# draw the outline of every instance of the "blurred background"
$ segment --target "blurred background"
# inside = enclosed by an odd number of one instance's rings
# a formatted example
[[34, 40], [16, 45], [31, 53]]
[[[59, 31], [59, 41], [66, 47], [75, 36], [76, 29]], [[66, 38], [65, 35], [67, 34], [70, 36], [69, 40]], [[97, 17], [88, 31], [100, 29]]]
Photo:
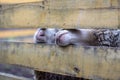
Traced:
[[[35, 32], [36, 29], [28, 28], [6, 28], [8, 29], [4, 28], [0, 28], [0, 41], [15, 42], [20, 42], [33, 43], [33, 36]], [[34, 79], [34, 71], [32, 69], [16, 65], [5, 64], [1, 64], [0, 62], [0, 75], [3, 75], [1, 76], [0, 76], [0, 80], [2, 80], [5, 78], [1, 78], [4, 76], [9, 75], [7, 76], [20, 77], [24, 77], [25, 79], [32, 80]]]
[[2, 29], [0, 27], [0, 41], [6, 41], [19, 42], [25, 42], [32, 43], [33, 41], [33, 36], [36, 30], [37, 29], [27, 28], [11, 28], [7, 29], [9, 28], [5, 29], [6, 28]]

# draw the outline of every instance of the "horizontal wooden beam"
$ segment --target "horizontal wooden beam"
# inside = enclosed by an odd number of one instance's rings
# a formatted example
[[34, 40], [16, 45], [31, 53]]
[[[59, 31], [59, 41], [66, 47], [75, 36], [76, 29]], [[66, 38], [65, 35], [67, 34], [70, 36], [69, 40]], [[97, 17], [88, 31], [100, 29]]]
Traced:
[[[24, 29], [17, 29], [11, 28], [13, 29], [6, 29], [2, 30], [1, 28], [0, 33], [0, 39], [4, 38], [8, 38], [21, 37], [32, 35], [32, 37], [37, 29], [28, 29], [30, 28], [26, 29], [22, 28]], [[3, 36], [3, 34], [4, 34], [4, 35]], [[14, 35], [13, 36], [13, 34], [14, 34]]]
[[60, 47], [56, 45], [50, 45], [36, 44], [28, 43], [4, 42], [0, 42], [0, 62], [3, 63], [15, 64], [33, 68], [33, 69], [41, 71], [49, 72], [58, 74], [69, 75], [73, 76], [86, 78], [91, 79], [116, 79], [114, 80], [120, 79], [120, 48], [96, 47], [82, 47], [84, 46], [76, 47], [71, 46], [67, 47]]
[[0, 28], [14, 28], [35, 27], [48, 27], [67, 28], [106, 28], [119, 28], [120, 26], [120, 20], [119, 16], [120, 12], [120, 8], [118, 0], [93, 0], [93, 2], [92, 2], [89, 0], [50, 0], [47, 1], [45, 0], [42, 1], [33, 3], [19, 4], [11, 4], [7, 5], [3, 4], [0, 5]]
[[44, 7], [49, 7], [51, 9], [64, 9], [62, 8], [67, 9], [75, 9], [80, 8], [84, 9], [91, 8], [111, 8], [109, 7], [116, 8], [120, 8], [119, 1], [120, 0], [91, 0], [93, 1], [87, 0], [1, 0], [0, 3], [1, 4], [15, 4], [24, 3], [37, 2], [41, 2], [46, 6]]
[[107, 1], [103, 0], [91, 0], [93, 1], [89, 0], [47, 0], [49, 1], [44, 4], [47, 4], [50, 9], [82, 9], [97, 8], [112, 8], [110, 7], [115, 8], [120, 8], [119, 1], [120, 0], [105, 0]]
[[44, 1], [42, 0], [1, 0], [0, 3], [1, 4], [14, 4], [25, 3], [38, 2]]

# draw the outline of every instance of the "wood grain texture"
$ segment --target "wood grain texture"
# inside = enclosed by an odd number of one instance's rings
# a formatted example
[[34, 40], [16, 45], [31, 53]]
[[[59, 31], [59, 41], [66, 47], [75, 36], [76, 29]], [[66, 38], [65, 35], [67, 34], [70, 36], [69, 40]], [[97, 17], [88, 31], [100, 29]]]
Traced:
[[46, 3], [50, 9], [78, 9], [83, 8], [81, 9], [94, 8], [109, 8], [111, 5], [111, 1], [109, 0], [91, 0], [93, 1], [89, 0], [48, 0], [48, 2], [46, 2]]
[[20, 43], [16, 43], [0, 42], [0, 62], [3, 63], [15, 64], [25, 66], [30, 67], [37, 70], [42, 71], [54, 73], [59, 74], [68, 75], [73, 76], [86, 78], [91, 79], [112, 79], [119, 80], [120, 78], [120, 56], [120, 48], [96, 47], [82, 47], [84, 46], [78, 47], [73, 47], [71, 46], [64, 48], [56, 46], [54, 46], [39, 44]]
[[120, 8], [120, 0], [111, 0], [111, 7], [116, 8]]
[[32, 3], [16, 4], [1, 4], [0, 7], [0, 28], [13, 28], [32, 27], [46, 27], [69, 28], [107, 28], [119, 28], [119, 24], [120, 24], [118, 17], [119, 18], [120, 11], [119, 13], [119, 7], [120, 1], [118, 0], [91, 0], [93, 1], [87, 0], [45, 0], [41, 1]]
[[13, 28], [34, 27], [51, 27], [56, 28], [54, 27], [61, 28], [78, 28], [76, 27], [83, 28], [118, 28], [119, 26], [118, 16], [120, 12], [119, 13], [118, 9], [97, 9], [77, 10], [71, 9], [73, 10], [67, 9], [68, 10], [64, 9], [52, 10], [45, 9], [39, 6], [32, 5], [26, 5], [22, 6], [23, 5], [19, 6], [1, 9], [0, 16], [0, 28]]

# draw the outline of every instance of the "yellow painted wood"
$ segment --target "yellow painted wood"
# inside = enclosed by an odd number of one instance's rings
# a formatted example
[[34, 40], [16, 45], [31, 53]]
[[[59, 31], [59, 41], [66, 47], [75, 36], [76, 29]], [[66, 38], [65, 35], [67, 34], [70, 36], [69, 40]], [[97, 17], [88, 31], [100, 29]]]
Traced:
[[[33, 3], [19, 4], [5, 5], [1, 4], [0, 9], [0, 28], [9, 28], [33, 27], [45, 27], [70, 28], [77, 28], [75, 27], [84, 28], [119, 28], [120, 24], [119, 19], [120, 10], [119, 12], [120, 4], [119, 6], [120, 1], [118, 0], [79, 0], [41, 0], [37, 0], [40, 2]], [[25, 2], [31, 2], [36, 0], [24, 0], [20, 1], [16, 0], [1, 0], [1, 3], [6, 2], [10, 3], [14, 2], [18, 3]]]
[[115, 8], [120, 8], [120, 0], [111, 0], [111, 6]]
[[21, 37], [32, 35], [33, 36], [36, 30], [37, 29], [17, 29], [15, 30], [0, 30], [0, 38], [8, 38]]
[[120, 1], [118, 0], [91, 0], [93, 1], [89, 0], [46, 0], [48, 1], [44, 0], [1, 0], [0, 3], [1, 4], [14, 4], [18, 3], [16, 4], [20, 3], [24, 3], [39, 2], [43, 2], [46, 6], [47, 7], [50, 9], [64, 9], [62, 8], [67, 9], [76, 9], [83, 8], [81, 9], [94, 8], [108, 8], [112, 7], [116, 8], [120, 8]]
[[[69, 28], [78, 28], [76, 27], [83, 28], [118, 28], [119, 26], [118, 15], [120, 14], [119, 9], [89, 9], [85, 10], [65, 9], [61, 9], [55, 10], [51, 9], [51, 10], [44, 8], [44, 6], [42, 7], [41, 7], [37, 5], [16, 5], [12, 6], [3, 6], [0, 13], [0, 28], [12, 28], [33, 27], [46, 27]], [[40, 5], [42, 6], [42, 4]]]
[[108, 8], [112, 7], [119, 8], [120, 7], [119, 4], [119, 0], [91, 0], [93, 1], [89, 0], [46, 0], [48, 1], [44, 0], [0, 0], [0, 4], [13, 4], [24, 3], [39, 2], [43, 2], [47, 8], [48, 7], [50, 9], [76, 9], [83, 8], [81, 9], [95, 8]]
[[112, 79], [119, 80], [120, 78], [120, 48], [96, 47], [82, 47], [84, 46], [78, 47], [72, 47], [74, 46], [64, 47], [54, 46], [39, 44], [21, 43], [16, 43], [0, 42], [0, 62], [3, 63], [15, 64], [25, 66], [30, 67], [37, 70], [41, 71], [50, 72], [58, 74], [69, 75], [73, 76], [86, 78], [91, 79]]
[[78, 9], [83, 8], [81, 9], [94, 8], [107, 8], [111, 7], [111, 0], [91, 0], [93, 1], [89, 0], [48, 0], [48, 3], [45, 3], [49, 5], [47, 6], [51, 9]]
[[11, 4], [22, 3], [26, 3], [35, 2], [44, 1], [42, 0], [0, 0], [0, 4]]

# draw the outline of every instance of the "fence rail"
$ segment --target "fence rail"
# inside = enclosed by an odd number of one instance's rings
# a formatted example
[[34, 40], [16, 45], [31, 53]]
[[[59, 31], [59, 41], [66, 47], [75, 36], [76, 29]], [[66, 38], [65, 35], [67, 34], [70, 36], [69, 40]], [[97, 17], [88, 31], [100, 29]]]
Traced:
[[88, 0], [83, 0], [85, 1], [79, 0], [46, 0], [31, 3], [13, 4], [2, 4], [5, 1], [3, 0], [2, 0], [0, 7], [0, 28], [22, 28], [27, 27], [25, 28], [32, 27], [51, 27], [56, 28], [54, 27], [61, 28], [113, 28], [117, 29], [120, 28], [120, 9], [119, 0], [100, 0], [102, 1], [97, 0], [93, 0], [93, 2], [92, 2]]
[[[35, 28], [42, 27], [49, 28], [47, 27], [58, 28], [106, 28], [119, 29], [120, 27], [120, 1], [118, 0], [64, 0], [24, 0], [20, 1], [16, 0], [12, 1], [8, 0], [1, 0], [0, 3], [0, 29], [3, 28]], [[16, 42], [0, 42], [0, 63], [4, 63], [20, 65], [32, 68], [35, 70], [54, 73], [58, 74], [74, 76], [75, 77], [80, 77], [90, 79], [120, 79], [120, 48], [104, 47], [83, 47], [85, 46], [76, 47], [70, 46], [65, 48], [57, 46], [58, 45], [48, 45], [28, 43]]]
[[10, 42], [12, 43], [6, 42], [0, 42], [0, 62], [3, 63], [15, 64], [24, 66], [32, 68], [39, 71], [43, 71], [48, 72], [60, 74], [73, 76], [86, 78], [91, 79], [119, 79], [120, 77], [120, 48], [116, 48], [100, 47], [82, 47], [84, 46], [78, 47], [74, 47], [70, 46], [65, 48], [53, 45], [54, 46], [46, 45], [48, 46], [41, 44], [41, 45], [29, 43], [22, 43]]

